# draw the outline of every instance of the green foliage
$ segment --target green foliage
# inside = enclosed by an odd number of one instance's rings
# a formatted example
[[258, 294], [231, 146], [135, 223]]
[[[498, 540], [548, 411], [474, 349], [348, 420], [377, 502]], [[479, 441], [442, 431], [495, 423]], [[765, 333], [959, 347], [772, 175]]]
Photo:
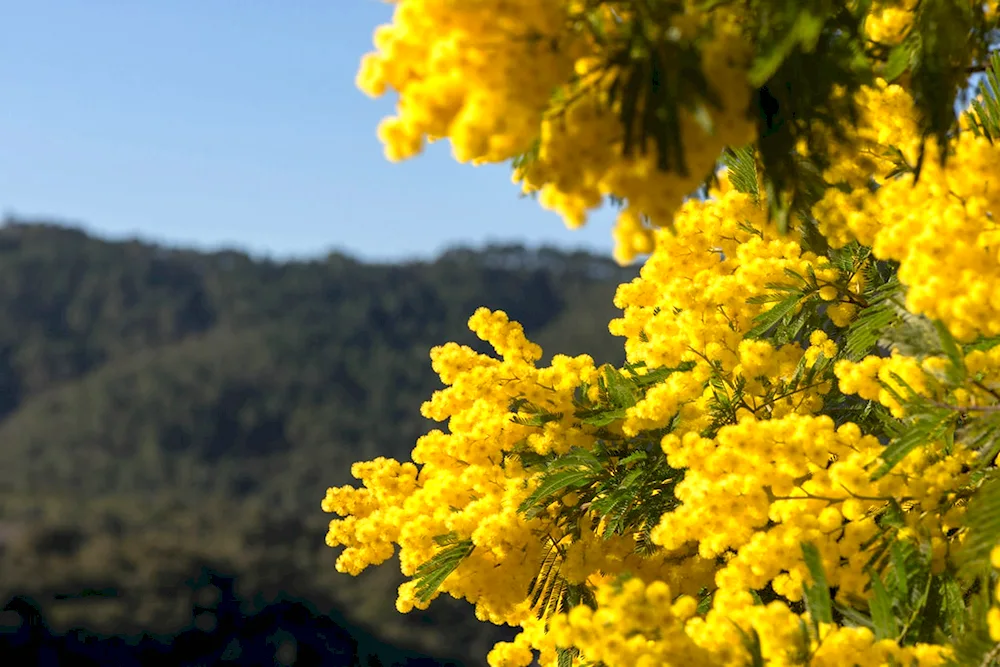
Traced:
[[625, 21], [625, 38], [612, 43], [600, 28], [599, 19], [592, 15], [589, 24], [592, 33], [608, 51], [606, 65], [612, 73], [607, 103], [609, 108], [617, 111], [624, 133], [623, 155], [645, 154], [655, 145], [659, 169], [687, 174], [679, 114], [684, 107], [708, 124], [707, 107], [719, 107], [718, 97], [711, 88], [702, 70], [697, 40], [690, 42], [676, 39], [664, 34], [660, 26], [669, 25], [672, 18], [683, 11], [683, 4], [673, 2], [635, 2], [633, 15]]
[[876, 638], [880, 640], [885, 639], [895, 639], [898, 635], [899, 631], [896, 614], [893, 608], [894, 602], [878, 573], [871, 570], [869, 573], [873, 597], [870, 603], [870, 609], [871, 619]]
[[[977, 29], [982, 10], [960, 0], [936, 0], [917, 3], [914, 26], [907, 33], [901, 43], [891, 48], [876, 44], [875, 53], [883, 58], [880, 74], [889, 81], [897, 81], [905, 75], [921, 117], [922, 127], [925, 136], [932, 137], [943, 147], [955, 123], [954, 99], [966, 84], [968, 63], [965, 59], [969, 51], [970, 42], [980, 44], [987, 40], [981, 29]], [[914, 171], [918, 176], [923, 158], [922, 151]], [[941, 151], [942, 163], [946, 158], [946, 152]]]
[[934, 326], [940, 341], [940, 347], [949, 361], [945, 379], [949, 386], [957, 386], [964, 382], [967, 376], [967, 372], [964, 359], [964, 353], [945, 325], [939, 321], [934, 321]]
[[[757, 149], [769, 211], [781, 230], [808, 224], [809, 211], [828, 185], [822, 179], [824, 144], [829, 134], [843, 141], [845, 127], [858, 118], [853, 93], [880, 77], [907, 87], [914, 97], [923, 135], [943, 147], [957, 120], [953, 101], [966, 84], [968, 73], [989, 58], [989, 50], [996, 38], [996, 22], [986, 18], [985, 3], [969, 3], [962, 0], [927, 0], [917, 3], [914, 24], [897, 46], [868, 41], [862, 26], [872, 2], [839, 3], [828, 0], [703, 0], [700, 4], [705, 11], [721, 5], [735, 5], [747, 20], [743, 31], [754, 52], [747, 83], [756, 93], [747, 114], [758, 121]], [[709, 29], [688, 41], [678, 40], [662, 29], [684, 4], [673, 0], [624, 2], [625, 13], [615, 16], [616, 30], [609, 31], [594, 6], [586, 6], [575, 20], [578, 28], [585, 31], [608, 53], [604, 65], [606, 79], [611, 82], [607, 104], [623, 124], [625, 156], [656, 147], [660, 170], [687, 173], [678, 117], [685, 109], [711, 131], [710, 109], [718, 106], [718, 96], [702, 73], [700, 51]], [[998, 119], [996, 66], [990, 67], [984, 101], [972, 108], [980, 133], [996, 136]], [[513, 161], [515, 169], [529, 164], [537, 154], [537, 145]], [[919, 177], [924, 153], [922, 148], [918, 162], [905, 168]], [[805, 158], [794, 148], [804, 141], [812, 158]], [[750, 181], [741, 181], [737, 188], [750, 188]], [[728, 150], [722, 160], [733, 159]]]
[[[813, 155], [822, 155], [820, 127], [843, 137], [842, 121], [853, 121], [857, 116], [852, 93], [874, 79], [872, 62], [866, 51], [860, 28], [861, 8], [855, 15], [842, 4], [822, 1], [761, 0], [749, 3], [751, 15], [761, 17], [752, 29], [754, 42], [766, 49], [756, 62], [769, 64], [756, 71], [768, 78], [752, 81], [752, 85], [759, 86], [754, 111], [758, 120], [758, 147], [765, 177], [764, 182], [770, 214], [782, 230], [793, 227], [821, 195], [824, 185], [820, 175], [823, 165], [801, 157], [794, 149], [799, 142], [805, 142]], [[840, 87], [848, 94], [840, 98], [833, 93]], [[812, 54], [822, 54], [821, 61]]]
[[979, 568], [980, 572], [990, 560], [990, 553], [995, 546], [1000, 545], [1000, 478], [992, 474], [970, 501], [965, 524], [968, 531], [959, 553], [960, 562], [968, 568]]
[[[561, 503], [553, 526], [563, 535], [579, 540], [585, 526], [592, 529], [596, 522], [603, 521], [602, 538], [607, 539], [613, 535], [637, 534], [636, 553], [647, 556], [657, 551], [649, 536], [660, 517], [678, 505], [673, 490], [684, 474], [670, 467], [658, 442], [670, 428], [629, 438], [607, 433], [592, 451], [574, 447], [564, 454], [537, 454], [524, 442], [509, 456], [518, 458], [527, 470], [539, 473], [537, 485], [517, 509], [529, 519], [546, 514], [553, 503]], [[626, 364], [623, 373], [607, 364], [599, 377], [597, 401], [590, 401], [586, 385], [577, 390], [575, 417], [584, 423], [601, 427], [622, 419], [626, 409], [639, 401], [647, 389], [674, 373], [690, 370], [693, 364], [687, 363], [679, 367], [647, 369], [641, 364]], [[559, 571], [563, 556], [559, 540], [548, 535], [540, 568], [527, 591], [532, 606], [542, 619], [578, 604], [593, 604], [592, 592], [586, 586], [570, 584]], [[515, 400], [511, 406], [512, 413], [524, 409], [524, 402]], [[516, 413], [513, 418], [522, 424], [536, 426], [520, 419]], [[571, 502], [566, 501], [568, 493], [576, 496]]]
[[888, 473], [911, 452], [920, 446], [946, 438], [954, 429], [958, 416], [957, 412], [949, 408], [934, 407], [928, 402], [917, 399], [907, 400], [908, 410], [912, 416], [906, 418], [899, 433], [887, 446], [881, 455], [883, 463], [872, 475], [872, 479], [879, 479]]
[[[841, 137], [841, 119], [851, 123], [857, 117], [851, 93], [880, 76], [912, 90], [925, 137], [934, 139], [942, 148], [955, 125], [954, 99], [966, 84], [969, 54], [984, 55], [993, 36], [991, 23], [985, 19], [984, 6], [955, 0], [927, 0], [917, 4], [915, 26], [896, 47], [865, 41], [861, 22], [871, 3], [863, 2], [849, 4], [818, 1], [763, 0], [746, 3], [748, 14], [762, 18], [750, 31], [760, 48], [751, 73], [752, 85], [760, 87], [756, 108], [759, 119], [759, 147], [770, 211], [782, 230], [808, 216], [809, 208], [826, 186], [818, 175], [824, 164], [799, 158], [792, 147], [804, 140], [813, 156], [822, 152], [816, 128], [821, 127]], [[837, 99], [831, 92], [840, 86], [849, 94]], [[924, 151], [912, 171], [919, 176]], [[987, 110], [981, 117], [991, 118]]]
[[593, 452], [576, 448], [561, 456], [527, 458], [521, 452], [522, 464], [541, 473], [539, 484], [517, 509], [528, 518], [539, 516], [568, 493], [575, 492], [579, 497], [573, 505], [563, 507], [557, 524], [579, 537], [580, 527], [588, 515], [605, 521], [602, 535], [605, 539], [616, 534], [639, 533], [638, 552], [645, 555], [654, 549], [648, 535], [662, 514], [676, 506], [672, 488], [682, 479], [682, 472], [669, 467], [654, 433], [641, 438], [620, 442], [601, 441]]
[[804, 587], [804, 596], [813, 626], [814, 637], [819, 638], [819, 624], [824, 623], [828, 624], [833, 622], [832, 604], [829, 585], [827, 581], [820, 554], [815, 545], [808, 543], [801, 543], [804, 561], [809, 571], [812, 581]]
[[536, 139], [531, 145], [527, 151], [520, 155], [515, 157], [511, 162], [511, 165], [514, 170], [524, 169], [538, 158], [541, 145], [541, 141]]
[[[859, 300], [847, 291], [848, 282], [856, 273], [867, 269], [870, 251], [855, 243], [842, 250], [831, 252], [831, 261], [847, 275], [839, 284], [828, 285], [820, 282], [812, 269], [804, 276], [793, 270], [786, 269], [787, 282], [767, 284], [768, 292], [748, 299], [749, 304], [775, 304], [754, 319], [755, 326], [744, 335], [750, 338], [767, 339], [777, 345], [793, 342], [805, 343], [809, 332], [822, 328], [826, 318], [819, 309], [825, 306], [818, 296], [822, 287], [835, 287], [840, 295], [847, 295], [854, 302]], [[862, 305], [868, 305], [862, 300]]]
[[563, 548], [549, 535], [545, 545], [545, 550], [538, 572], [529, 585], [527, 596], [533, 609], [540, 619], [549, 619], [554, 614], [567, 611], [573, 607], [583, 604], [595, 608], [597, 602], [588, 586], [580, 584], [572, 584], [562, 575], [559, 567], [564, 555]]
[[541, 563], [538, 574], [534, 577], [529, 587], [528, 594], [532, 607], [541, 618], [548, 618], [562, 608], [567, 585], [566, 580], [560, 576], [558, 566], [561, 559], [560, 549], [553, 539], [549, 538], [546, 551]]
[[978, 93], [981, 99], [972, 100], [971, 108], [966, 114], [973, 132], [979, 136], [983, 136], [994, 142], [1000, 139], [1000, 52], [994, 52], [991, 56], [984, 81], [980, 85]]
[[751, 627], [749, 633], [737, 625], [736, 628], [740, 635], [741, 641], [750, 658], [748, 667], [765, 667], [766, 664], [763, 655], [761, 642], [759, 634], [755, 628]]
[[903, 622], [897, 640], [906, 641], [908, 633], [916, 629], [916, 624], [922, 615], [929, 611], [925, 607], [932, 588], [933, 578], [931, 574], [927, 554], [922, 553], [914, 543], [908, 540], [895, 540], [890, 544], [887, 575], [887, 588], [897, 608], [897, 617]]
[[845, 340], [845, 357], [855, 362], [874, 352], [881, 341], [886, 341], [888, 336], [901, 322], [905, 316], [901, 298], [903, 290], [894, 270], [883, 262], [870, 262], [864, 271], [865, 284], [861, 295], [866, 305], [847, 329]]
[[[968, 63], [965, 59], [975, 20], [973, 5], [961, 0], [936, 0], [917, 4], [911, 65], [914, 102], [922, 116], [924, 133], [936, 139], [941, 149], [941, 163], [945, 161], [947, 152], [943, 150], [956, 119], [954, 104], [957, 95], [966, 84]], [[921, 154], [917, 167], [918, 174], [923, 155]]]
[[474, 551], [474, 545], [471, 539], [460, 539], [454, 534], [436, 537], [435, 542], [443, 548], [429, 560], [417, 568], [414, 578], [416, 585], [415, 590], [417, 598], [422, 602], [427, 602], [433, 598], [441, 584]]
[[832, 14], [829, 2], [795, 2], [790, 0], [783, 2], [771, 2], [767, 12], [761, 21], [761, 28], [769, 31], [766, 37], [759, 40], [762, 47], [750, 71], [750, 85], [757, 87], [764, 85], [777, 71], [781, 65], [795, 53], [806, 54], [813, 52], [816, 48], [823, 30]]
[[934, 574], [927, 542], [914, 543], [911, 539], [897, 539], [895, 532], [904, 524], [899, 506], [894, 506], [889, 520], [882, 522], [883, 533], [878, 539], [881, 545], [872, 555], [871, 562], [878, 566], [867, 569], [872, 596], [868, 603], [868, 616], [837, 604], [837, 612], [847, 612], [844, 617], [851, 622], [871, 628], [878, 640], [887, 639], [905, 645], [921, 642], [944, 643], [965, 631], [967, 616], [963, 589], [950, 570]]
[[760, 200], [759, 183], [759, 176], [756, 161], [756, 155], [753, 145], [739, 148], [730, 148], [725, 150], [722, 156], [722, 162], [728, 169], [730, 182], [737, 191], [751, 195], [755, 202]]
[[[781, 322], [790, 323], [788, 316], [796, 311], [810, 293], [803, 290], [798, 290], [791, 288], [786, 290], [786, 294], [772, 307], [755, 318], [755, 326], [744, 335], [748, 338], [762, 338]], [[757, 299], [752, 302], [762, 302]], [[763, 298], [770, 298], [769, 294]]]
[[981, 470], [992, 464], [1000, 453], [1000, 411], [983, 412], [972, 419], [966, 419], [955, 432], [955, 441], [979, 453], [976, 467]]
[[993, 667], [1000, 659], [1000, 645], [991, 639], [986, 618], [991, 602], [990, 587], [986, 587], [969, 595], [968, 608], [965, 617], [964, 632], [953, 637], [951, 644], [954, 653], [952, 659], [948, 662], [949, 667], [965, 667], [970, 666]]
[[594, 469], [558, 469], [543, 477], [540, 486], [519, 506], [518, 511], [524, 513], [528, 518], [532, 518], [544, 512], [546, 505], [569, 491], [584, 487], [593, 483]]

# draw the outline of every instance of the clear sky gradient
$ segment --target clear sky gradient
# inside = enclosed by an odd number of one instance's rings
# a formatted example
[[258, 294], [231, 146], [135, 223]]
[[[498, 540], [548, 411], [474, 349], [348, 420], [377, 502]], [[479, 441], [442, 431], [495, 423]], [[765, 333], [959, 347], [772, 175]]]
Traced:
[[507, 165], [476, 167], [455, 163], [445, 142], [406, 164], [387, 163], [374, 132], [379, 119], [392, 112], [394, 99], [370, 100], [353, 86], [359, 57], [371, 49], [371, 30], [390, 19], [392, 6], [373, 0], [157, 0], [128, 2], [107, 0], [0, 0], [4, 36], [0, 43], [0, 148], [0, 214], [76, 224], [108, 238], [132, 237], [199, 248], [234, 247], [277, 258], [317, 256], [336, 248], [370, 260], [428, 257], [451, 245], [509, 241], [610, 251], [610, 212], [598, 213], [586, 230], [572, 231], [530, 199], [519, 199]]

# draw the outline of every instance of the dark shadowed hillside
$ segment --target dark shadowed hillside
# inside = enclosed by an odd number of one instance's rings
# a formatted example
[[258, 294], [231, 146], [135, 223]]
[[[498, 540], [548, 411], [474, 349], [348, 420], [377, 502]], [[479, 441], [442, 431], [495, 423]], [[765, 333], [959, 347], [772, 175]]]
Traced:
[[606, 332], [616, 285], [634, 274], [596, 256], [509, 247], [450, 251], [434, 261], [389, 265], [364, 264], [337, 253], [317, 261], [277, 263], [230, 251], [209, 253], [166, 249], [137, 242], [108, 242], [60, 226], [9, 222], [0, 231], [0, 527], [0, 598], [22, 593], [40, 601], [54, 629], [83, 624], [96, 630], [174, 631], [190, 619], [191, 600], [184, 583], [206, 561], [237, 577], [242, 599], [273, 600], [283, 595], [304, 599], [323, 611], [336, 608], [383, 639], [427, 653], [476, 661], [503, 632], [476, 622], [464, 603], [436, 603], [429, 611], [403, 617], [393, 607], [400, 575], [388, 566], [354, 580], [332, 570], [335, 552], [322, 544], [328, 517], [318, 507], [327, 486], [349, 482], [350, 462], [379, 455], [406, 458], [415, 439], [429, 427], [418, 408], [438, 385], [427, 358], [430, 347], [453, 339], [483, 349], [464, 325], [477, 306], [506, 309], [548, 353], [592, 353], [598, 361], [621, 361], [621, 344]]

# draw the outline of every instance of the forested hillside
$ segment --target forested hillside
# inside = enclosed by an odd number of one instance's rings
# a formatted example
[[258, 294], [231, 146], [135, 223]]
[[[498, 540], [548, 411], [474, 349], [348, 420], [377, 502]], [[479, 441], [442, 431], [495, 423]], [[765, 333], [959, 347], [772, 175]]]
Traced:
[[434, 261], [388, 265], [366, 264], [337, 253], [309, 262], [274, 262], [231, 251], [210, 253], [167, 249], [138, 242], [109, 242], [57, 225], [9, 222], [0, 231], [0, 543], [0, 598], [23, 593], [41, 601], [55, 626], [86, 625], [96, 630], [172, 631], [190, 618], [191, 600], [184, 583], [206, 564], [237, 577], [241, 598], [266, 602], [281, 594], [303, 598], [322, 610], [338, 609], [382, 639], [432, 654], [476, 662], [498, 636], [491, 626], [475, 623], [463, 604], [437, 604], [429, 611], [400, 618], [394, 608], [395, 588], [403, 579], [383, 568], [352, 581], [332, 570], [336, 552], [322, 544], [328, 517], [319, 508], [327, 486], [348, 482], [350, 462], [382, 455], [406, 459], [415, 439], [431, 426], [419, 415], [419, 405], [438, 386], [427, 355], [430, 347], [452, 339], [482, 349], [465, 327], [469, 315], [480, 305], [507, 310], [550, 353], [591, 353], [598, 361], [621, 362], [622, 344], [607, 333], [615, 286], [635, 273], [588, 254], [506, 247], [451, 251]]

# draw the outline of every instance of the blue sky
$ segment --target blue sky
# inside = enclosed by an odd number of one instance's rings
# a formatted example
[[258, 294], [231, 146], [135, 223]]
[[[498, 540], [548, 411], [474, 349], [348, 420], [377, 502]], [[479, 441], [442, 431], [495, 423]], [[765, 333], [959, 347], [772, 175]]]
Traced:
[[0, 74], [4, 97], [0, 117], [0, 214], [77, 224], [109, 238], [131, 237], [202, 248], [235, 247], [276, 258], [314, 256], [337, 248], [371, 260], [430, 256], [448, 246], [502, 240], [610, 251], [610, 212], [599, 213], [586, 230], [572, 231], [530, 199], [519, 199], [506, 165], [475, 167], [454, 163], [444, 142], [413, 161], [394, 165], [385, 160], [374, 132], [379, 119], [392, 112], [393, 99], [370, 100], [353, 86], [358, 61], [371, 47], [371, 30], [391, 17], [391, 6], [372, 0], [174, 0], [119, 2], [108, 0], [1, 0], [4, 34], [0, 44]]

